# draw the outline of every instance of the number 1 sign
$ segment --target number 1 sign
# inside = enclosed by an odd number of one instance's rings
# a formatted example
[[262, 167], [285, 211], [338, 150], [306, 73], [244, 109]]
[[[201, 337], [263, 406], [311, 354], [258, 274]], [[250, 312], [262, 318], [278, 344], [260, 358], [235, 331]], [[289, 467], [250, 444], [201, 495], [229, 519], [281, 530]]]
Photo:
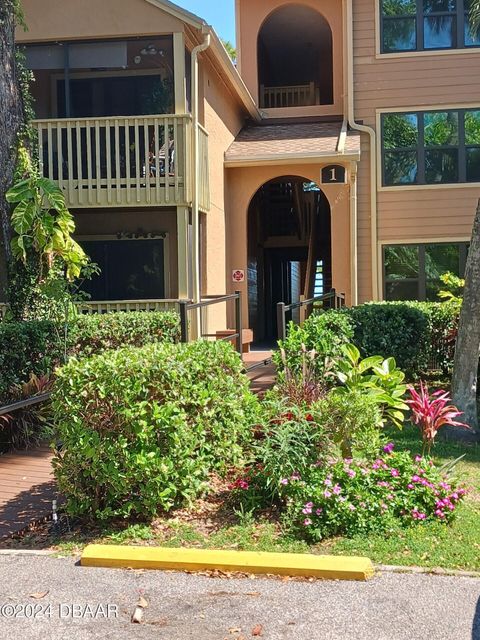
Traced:
[[321, 173], [321, 184], [345, 184], [347, 175], [345, 166], [339, 165], [329, 165], [322, 168]]

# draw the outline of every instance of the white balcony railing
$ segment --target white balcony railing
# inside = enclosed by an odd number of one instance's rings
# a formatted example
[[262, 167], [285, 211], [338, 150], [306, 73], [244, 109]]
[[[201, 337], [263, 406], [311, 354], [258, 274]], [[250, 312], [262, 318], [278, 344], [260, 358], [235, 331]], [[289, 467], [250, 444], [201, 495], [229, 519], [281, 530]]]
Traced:
[[260, 104], [261, 108], [278, 108], [293, 107], [312, 106], [320, 103], [319, 92], [313, 81], [311, 83], [303, 85], [269, 86], [260, 85]]
[[[191, 160], [190, 153], [191, 115], [156, 115], [154, 116], [40, 120], [33, 121], [38, 133], [39, 153], [43, 175], [57, 181], [66, 196], [69, 207], [97, 207], [165, 205], [189, 205], [191, 201]], [[202, 129], [200, 135], [202, 156], [199, 165], [206, 168], [201, 176], [202, 209], [208, 210], [208, 170], [208, 134]]]

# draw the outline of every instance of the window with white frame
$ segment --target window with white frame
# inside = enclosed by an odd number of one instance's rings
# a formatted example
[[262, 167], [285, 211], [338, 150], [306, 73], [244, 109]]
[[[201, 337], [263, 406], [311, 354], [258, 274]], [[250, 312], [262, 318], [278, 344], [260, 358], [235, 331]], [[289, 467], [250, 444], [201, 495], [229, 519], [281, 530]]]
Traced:
[[466, 109], [385, 113], [381, 117], [382, 163], [382, 182], [384, 186], [480, 182], [480, 107], [476, 109]]
[[390, 53], [460, 49], [476, 47], [480, 47], [480, 32], [473, 29], [470, 17], [471, 4], [475, 0], [380, 0], [381, 30], [381, 53]]
[[446, 287], [441, 281], [440, 276], [448, 272], [460, 277], [464, 276], [469, 243], [465, 242], [455, 243], [407, 244], [387, 245], [383, 247], [384, 285], [384, 298], [389, 301], [404, 300], [439, 301], [438, 292]]

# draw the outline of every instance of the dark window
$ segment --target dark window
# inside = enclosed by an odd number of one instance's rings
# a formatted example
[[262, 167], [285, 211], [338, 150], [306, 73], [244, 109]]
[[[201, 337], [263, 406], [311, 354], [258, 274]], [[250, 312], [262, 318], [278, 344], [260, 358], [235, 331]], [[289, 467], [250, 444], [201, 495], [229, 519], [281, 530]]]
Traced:
[[100, 274], [85, 282], [82, 289], [95, 301], [161, 299], [165, 297], [164, 239], [144, 240], [111, 240], [89, 240], [80, 242], [82, 246], [93, 262], [100, 267]]
[[445, 287], [439, 277], [446, 272], [450, 272], [460, 277], [464, 276], [468, 247], [468, 243], [438, 243], [436, 244], [424, 244], [392, 245], [384, 247], [384, 295], [386, 300], [418, 300], [439, 301], [438, 292]]
[[428, 184], [480, 182], [480, 110], [428, 111], [427, 112], [382, 114], [383, 185], [388, 186], [411, 184]]
[[381, 0], [381, 43], [382, 53], [454, 49], [480, 46], [480, 34], [473, 34], [470, 23], [470, 4], [472, 0]]

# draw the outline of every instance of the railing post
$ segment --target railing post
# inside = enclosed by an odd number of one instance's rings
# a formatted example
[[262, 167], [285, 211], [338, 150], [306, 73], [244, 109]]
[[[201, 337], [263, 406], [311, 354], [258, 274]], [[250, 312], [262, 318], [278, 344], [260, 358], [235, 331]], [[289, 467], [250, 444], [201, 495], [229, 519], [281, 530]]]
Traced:
[[180, 318], [181, 338], [181, 343], [188, 343], [188, 322], [187, 313], [188, 301], [182, 300], [179, 303]]
[[243, 349], [242, 340], [242, 302], [241, 298], [242, 294], [241, 291], [235, 291], [236, 298], [235, 299], [235, 333], [237, 334], [236, 341], [236, 348], [238, 353], [242, 354], [242, 347]]
[[278, 302], [277, 305], [277, 334], [279, 340], [285, 340], [286, 336], [286, 315], [285, 306], [286, 306], [284, 302]]
[[333, 302], [333, 307], [336, 311], [337, 307], [337, 300], [336, 289], [332, 287], [331, 291]]
[[306, 309], [304, 303], [305, 299], [305, 295], [301, 294], [299, 300], [300, 304], [299, 311], [299, 323], [301, 326], [304, 322], [306, 318]]

